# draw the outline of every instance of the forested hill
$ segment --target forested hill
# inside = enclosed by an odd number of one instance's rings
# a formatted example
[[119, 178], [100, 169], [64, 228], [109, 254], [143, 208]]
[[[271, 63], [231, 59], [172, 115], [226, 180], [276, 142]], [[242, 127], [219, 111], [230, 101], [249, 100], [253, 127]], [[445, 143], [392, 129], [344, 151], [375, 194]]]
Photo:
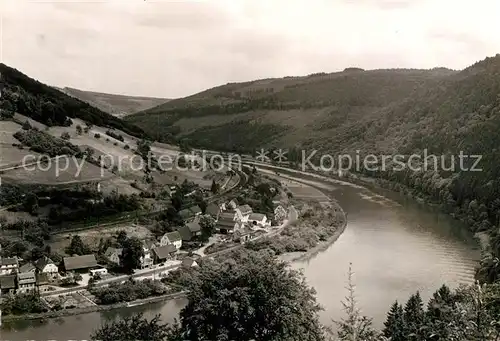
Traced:
[[162, 98], [146, 97], [121, 95], [87, 91], [66, 87], [59, 90], [69, 95], [77, 98], [103, 111], [111, 114], [117, 117], [122, 117], [152, 108], [165, 103], [169, 101], [169, 99]]
[[67, 95], [56, 89], [35, 80], [15, 69], [0, 63], [0, 71], [1, 77], [0, 82], [3, 88], [0, 100], [0, 109], [2, 109], [2, 116], [10, 115], [17, 112], [49, 126], [57, 125], [61, 126], [70, 125], [69, 119], [75, 117], [96, 125], [111, 127], [118, 129], [135, 136], [142, 137], [147, 135], [141, 128], [117, 118], [73, 97]]
[[173, 136], [188, 138], [194, 146], [211, 146], [218, 149], [248, 151], [272, 144], [289, 146], [304, 145], [315, 146], [319, 141], [323, 145], [336, 144], [340, 141], [349, 144], [365, 133], [366, 127], [379, 118], [388, 110], [414, 96], [422, 90], [436, 85], [443, 79], [456, 73], [448, 69], [420, 70], [410, 70], [402, 69], [365, 71], [361, 69], [349, 68], [342, 72], [327, 74], [320, 73], [302, 77], [287, 77], [279, 79], [266, 79], [243, 83], [232, 83], [211, 89], [189, 97], [174, 100], [143, 112], [127, 117], [129, 121], [137, 124], [167, 141]]
[[479, 166], [481, 172], [459, 171], [433, 171], [367, 172], [390, 187], [422, 197], [441, 205], [443, 209], [464, 220], [476, 231], [491, 231], [493, 256], [484, 258], [480, 278], [491, 280], [499, 277], [500, 269], [495, 259], [500, 253], [500, 54], [476, 63], [461, 71], [438, 68], [430, 70], [367, 70], [351, 69], [336, 73], [228, 84], [182, 99], [175, 100], [127, 118], [149, 132], [168, 140], [172, 138], [186, 139], [193, 146], [244, 152], [251, 152], [262, 147], [268, 147], [317, 149], [329, 153], [344, 153], [359, 150], [363, 153], [396, 154], [421, 153], [425, 149], [437, 155], [478, 154], [483, 156]]

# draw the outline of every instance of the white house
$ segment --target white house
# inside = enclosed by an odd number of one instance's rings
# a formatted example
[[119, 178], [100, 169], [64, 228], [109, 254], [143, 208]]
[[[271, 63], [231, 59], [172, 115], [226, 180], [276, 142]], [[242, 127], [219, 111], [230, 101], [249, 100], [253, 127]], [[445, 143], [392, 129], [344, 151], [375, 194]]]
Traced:
[[269, 224], [267, 220], [267, 216], [265, 214], [257, 213], [251, 213], [248, 219], [249, 224], [256, 225], [263, 227], [268, 226]]
[[1, 258], [0, 259], [0, 275], [13, 274], [17, 273], [19, 268], [18, 259], [15, 257], [11, 258], [5, 257]]
[[165, 233], [162, 237], [160, 241], [160, 246], [164, 246], [168, 244], [174, 244], [178, 251], [182, 246], [182, 238], [179, 232], [178, 231], [174, 231], [174, 232]]
[[274, 219], [279, 223], [281, 223], [286, 217], [287, 216], [287, 212], [285, 208], [281, 205], [277, 205], [274, 210]]
[[120, 257], [122, 253], [123, 249], [121, 248], [108, 247], [105, 253], [105, 257], [111, 262], [117, 265], [120, 265], [121, 262]]
[[59, 270], [58, 267], [50, 258], [46, 257], [42, 257], [34, 263], [38, 273], [43, 273], [47, 274], [48, 278], [51, 279], [57, 279]]
[[239, 217], [238, 217], [240, 221], [244, 223], [248, 222], [249, 215], [253, 213], [253, 212], [252, 208], [249, 205], [245, 204], [246, 205], [242, 205], [235, 209]]

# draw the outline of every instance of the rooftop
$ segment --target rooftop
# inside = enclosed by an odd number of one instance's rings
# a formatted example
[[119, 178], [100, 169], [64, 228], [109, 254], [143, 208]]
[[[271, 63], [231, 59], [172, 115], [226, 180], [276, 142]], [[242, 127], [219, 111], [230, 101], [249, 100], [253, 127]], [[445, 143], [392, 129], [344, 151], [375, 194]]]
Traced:
[[108, 247], [106, 250], [105, 255], [105, 257], [109, 258], [110, 257], [116, 252], [119, 257], [122, 253], [123, 249], [121, 248]]
[[195, 233], [201, 231], [201, 226], [196, 222], [189, 222], [191, 223], [187, 223], [186, 225], [192, 233]]
[[34, 272], [26, 272], [22, 273], [19, 273], [18, 276], [18, 280], [20, 284], [33, 283], [37, 282], [36, 281], [36, 276]]
[[44, 269], [46, 265], [50, 264], [54, 264], [52, 260], [50, 258], [46, 257], [43, 257], [39, 259], [35, 262], [35, 266], [38, 270], [42, 270]]
[[249, 220], [256, 221], [261, 221], [265, 218], [267, 218], [265, 214], [257, 213], [252, 213], [251, 215], [250, 213]]
[[24, 272], [30, 272], [36, 269], [36, 267], [31, 263], [26, 263], [19, 268], [19, 272], [23, 273]]
[[191, 240], [193, 235], [188, 226], [182, 226], [178, 231], [181, 236], [183, 241], [189, 241]]
[[241, 213], [246, 215], [247, 214], [251, 214], [253, 211], [251, 207], [248, 204], [242, 205], [237, 208], [241, 211]]
[[183, 239], [178, 231], [173, 231], [175, 232], [169, 232], [164, 235], [169, 241], [169, 242], [173, 242], [180, 241]]
[[16, 277], [16, 275], [2, 275], [4, 276], [0, 276], [0, 288], [3, 289], [15, 289], [16, 285], [15, 283]]
[[18, 259], [14, 257], [10, 258], [11, 257], [2, 257], [0, 260], [0, 264], [3, 265], [18, 265]]
[[68, 271], [81, 269], [85, 269], [97, 266], [97, 262], [94, 254], [90, 254], [86, 255], [70, 257], [65, 257], [63, 260], [65, 269]]
[[177, 248], [172, 244], [167, 244], [167, 245], [159, 247], [153, 249], [153, 253], [157, 256], [158, 259], [167, 259], [171, 254], [176, 252], [177, 250]]

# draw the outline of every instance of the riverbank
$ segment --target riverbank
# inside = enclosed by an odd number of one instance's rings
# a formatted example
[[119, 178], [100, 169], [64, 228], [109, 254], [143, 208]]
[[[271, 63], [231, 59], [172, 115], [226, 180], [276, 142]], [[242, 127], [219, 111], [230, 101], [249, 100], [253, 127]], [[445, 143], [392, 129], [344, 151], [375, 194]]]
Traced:
[[186, 293], [184, 290], [180, 292], [174, 293], [137, 300], [130, 302], [122, 302], [110, 305], [99, 305], [82, 308], [65, 309], [56, 311], [51, 311], [43, 313], [35, 314], [11, 315], [2, 315], [2, 322], [12, 322], [22, 320], [36, 320], [52, 318], [56, 318], [68, 316], [86, 314], [88, 313], [106, 311], [116, 309], [153, 303], [169, 300], [185, 297]]

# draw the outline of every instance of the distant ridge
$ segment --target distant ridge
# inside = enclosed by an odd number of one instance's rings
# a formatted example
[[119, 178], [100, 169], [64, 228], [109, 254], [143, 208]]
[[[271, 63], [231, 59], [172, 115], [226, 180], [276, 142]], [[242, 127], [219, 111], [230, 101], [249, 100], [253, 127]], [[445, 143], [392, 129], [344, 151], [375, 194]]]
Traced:
[[161, 98], [112, 94], [82, 90], [68, 87], [58, 88], [57, 89], [71, 96], [81, 100], [103, 111], [118, 117], [124, 117], [131, 114], [149, 109], [165, 103], [169, 101], [169, 99]]

